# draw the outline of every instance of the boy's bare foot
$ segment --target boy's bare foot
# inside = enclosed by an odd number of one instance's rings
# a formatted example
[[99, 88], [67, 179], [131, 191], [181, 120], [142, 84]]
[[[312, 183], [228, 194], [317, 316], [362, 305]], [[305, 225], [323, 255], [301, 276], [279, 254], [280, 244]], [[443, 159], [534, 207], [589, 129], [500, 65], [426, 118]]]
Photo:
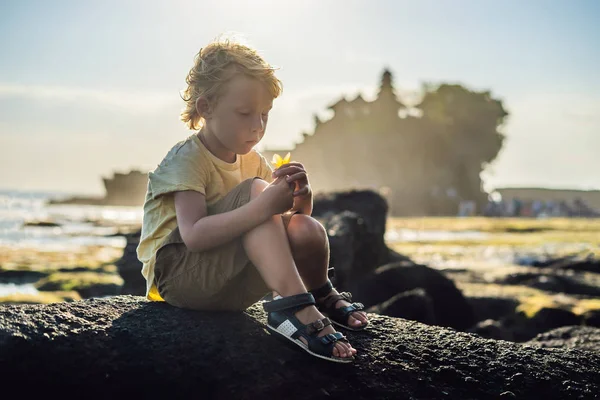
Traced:
[[[366, 313], [362, 311], [354, 311], [348, 318], [348, 325], [352, 327], [359, 328], [363, 326], [368, 324], [368, 318]], [[321, 304], [329, 297], [335, 295], [339, 295], [339, 293], [334, 287], [330, 293], [326, 296], [322, 298], [316, 299], [317, 304]], [[342, 300], [338, 300], [335, 304], [335, 309], [348, 306], [352, 305], [348, 301]]]
[[[323, 319], [324, 317], [317, 309], [315, 306], [308, 306], [294, 314], [299, 321], [306, 325], [316, 321], [318, 319]], [[354, 356], [357, 351], [349, 343], [337, 341], [333, 353], [334, 356], [344, 358]], [[321, 331], [319, 333], [319, 337], [337, 332], [331, 325], [326, 327]], [[305, 339], [301, 337], [300, 339], [306, 344], [307, 344]]]

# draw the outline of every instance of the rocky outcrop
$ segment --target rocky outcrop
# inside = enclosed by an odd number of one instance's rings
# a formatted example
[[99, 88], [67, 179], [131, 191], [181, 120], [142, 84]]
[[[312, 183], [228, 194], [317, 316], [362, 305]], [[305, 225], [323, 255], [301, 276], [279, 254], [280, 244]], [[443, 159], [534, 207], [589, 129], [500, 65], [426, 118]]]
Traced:
[[141, 234], [140, 229], [136, 232], [125, 234], [124, 236], [126, 240], [126, 245], [124, 249], [123, 255], [115, 264], [117, 267], [119, 275], [123, 278], [124, 283], [121, 289], [121, 294], [127, 295], [144, 295], [146, 290], [146, 282], [141, 273], [143, 264], [139, 260], [136, 252], [139, 242]]
[[581, 259], [569, 260], [565, 260], [551, 264], [550, 267], [556, 269], [569, 270], [581, 272], [585, 272], [600, 273], [600, 260], [593, 255], [589, 255], [586, 257]]
[[388, 215], [388, 206], [384, 197], [371, 190], [353, 190], [345, 192], [324, 193], [315, 195], [312, 216], [322, 221], [328, 235], [331, 255], [330, 262], [336, 273], [336, 284], [342, 286], [347, 282], [355, 281], [365, 274], [373, 271], [381, 265], [399, 261], [409, 261], [410, 259], [388, 248], [385, 242], [386, 223]]
[[[378, 306], [373, 309], [391, 316], [408, 318], [414, 310], [406, 310], [396, 315], [389, 312], [399, 308], [387, 306], [393, 297], [404, 292], [416, 289], [422, 289], [430, 300], [431, 308], [433, 315], [433, 324], [453, 328], [460, 330], [465, 330], [470, 327], [476, 322], [472, 307], [452, 281], [441, 272], [427, 266], [405, 261], [385, 265], [378, 268], [373, 272], [354, 280], [348, 284], [342, 285], [340, 289], [352, 291], [355, 299], [369, 308], [385, 302], [386, 307]], [[418, 307], [424, 307], [423, 303]]]
[[410, 321], [371, 314], [371, 324], [367, 331], [347, 334], [360, 354], [353, 365], [338, 365], [317, 359], [296, 350], [270, 336], [264, 328], [265, 315], [260, 306], [255, 305], [243, 313], [220, 313], [200, 312], [174, 308], [164, 303], [150, 303], [140, 297], [119, 296], [111, 298], [48, 305], [0, 305], [0, 375], [5, 382], [18, 389], [19, 397], [28, 398], [34, 395], [86, 398], [162, 397], [173, 398], [279, 398], [296, 399], [333, 398], [360, 399], [435, 399], [532, 398], [557, 399], [571, 398], [592, 399], [600, 392], [600, 355], [575, 349], [552, 348], [482, 339], [474, 335]]
[[600, 273], [600, 259], [596, 257], [593, 253], [589, 253], [582, 256], [577, 254], [557, 258], [553, 258], [540, 260], [536, 259], [522, 260], [522, 264], [543, 268], [550, 268], [556, 270], [568, 270], [580, 272], [585, 272]]
[[433, 299], [428, 295], [426, 291], [421, 288], [414, 289], [402, 292], [379, 304], [368, 308], [366, 311], [372, 313], [383, 315], [398, 317], [420, 322], [431, 325], [437, 324]]
[[478, 322], [475, 326], [471, 327], [468, 331], [487, 338], [507, 340], [519, 342], [523, 342], [531, 340], [538, 335], [564, 326], [573, 326], [582, 324], [582, 317], [568, 310], [559, 308], [543, 307], [532, 316], [528, 316], [522, 312], [516, 312], [508, 315], [497, 320], [486, 320]]
[[600, 329], [586, 326], [564, 326], [538, 335], [526, 344], [535, 345], [546, 348], [555, 348], [584, 350], [593, 352], [597, 355], [600, 354]]
[[496, 279], [495, 283], [507, 285], [521, 285], [531, 287], [549, 292], [571, 294], [589, 296], [600, 297], [600, 287], [591, 280], [598, 281], [597, 277], [592, 277], [596, 279], [591, 279], [593, 274], [576, 273], [572, 271], [555, 270], [550, 268], [546, 268], [538, 271], [511, 273]]

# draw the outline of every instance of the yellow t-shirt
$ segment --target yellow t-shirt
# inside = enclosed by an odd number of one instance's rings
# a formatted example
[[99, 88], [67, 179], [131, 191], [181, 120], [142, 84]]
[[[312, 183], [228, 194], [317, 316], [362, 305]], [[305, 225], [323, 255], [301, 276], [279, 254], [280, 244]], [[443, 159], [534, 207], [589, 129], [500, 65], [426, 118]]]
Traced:
[[235, 163], [228, 163], [216, 157], [205, 147], [195, 133], [185, 140], [178, 143], [170, 150], [156, 169], [148, 174], [148, 184], [144, 207], [144, 211], [140, 242], [137, 248], [137, 256], [143, 264], [142, 274], [146, 280], [146, 296], [149, 300], [164, 301], [153, 283], [156, 252], [163, 241], [177, 226], [174, 198], [174, 192], [179, 191], [193, 190], [205, 195], [207, 205], [212, 205], [223, 197], [242, 181], [258, 176], [270, 183], [272, 170], [267, 160], [255, 149], [245, 155], [237, 155]]

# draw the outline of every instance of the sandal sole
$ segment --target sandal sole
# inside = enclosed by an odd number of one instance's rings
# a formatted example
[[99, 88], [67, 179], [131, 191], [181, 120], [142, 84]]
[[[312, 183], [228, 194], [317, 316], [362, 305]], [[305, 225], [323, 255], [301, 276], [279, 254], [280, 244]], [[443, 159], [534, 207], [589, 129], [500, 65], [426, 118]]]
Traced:
[[348, 364], [354, 362], [354, 357], [342, 358], [338, 358], [328, 357], [312, 352], [304, 343], [300, 341], [284, 335], [279, 332], [274, 328], [267, 324], [267, 328], [272, 332], [277, 335], [277, 337], [283, 338], [294, 344], [299, 347], [306, 352], [313, 356], [329, 361], [339, 363]]

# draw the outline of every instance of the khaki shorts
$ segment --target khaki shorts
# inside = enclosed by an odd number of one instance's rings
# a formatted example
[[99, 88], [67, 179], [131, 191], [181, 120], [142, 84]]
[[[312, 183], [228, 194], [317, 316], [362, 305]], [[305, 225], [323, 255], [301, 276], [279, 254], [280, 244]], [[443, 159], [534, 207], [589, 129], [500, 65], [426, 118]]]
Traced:
[[[242, 244], [241, 237], [215, 248], [200, 252], [189, 252], [183, 241], [177, 227], [165, 240], [157, 252], [155, 268], [155, 283], [160, 295], [167, 303], [178, 307], [199, 310], [243, 310], [261, 299], [270, 291], [257, 270], [248, 258]], [[237, 186], [222, 199], [207, 208], [208, 215], [223, 213], [239, 208], [250, 201], [253, 178], [244, 181]], [[287, 213], [282, 216], [286, 229], [292, 214]]]

